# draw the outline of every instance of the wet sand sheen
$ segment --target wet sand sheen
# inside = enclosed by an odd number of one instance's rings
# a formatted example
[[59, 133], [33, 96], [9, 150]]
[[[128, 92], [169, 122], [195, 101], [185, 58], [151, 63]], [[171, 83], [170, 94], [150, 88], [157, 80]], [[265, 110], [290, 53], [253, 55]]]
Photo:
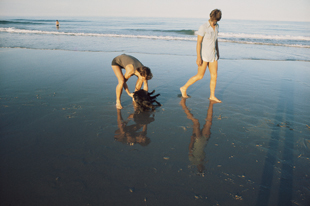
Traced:
[[[282, 205], [287, 202], [306, 206], [309, 201], [309, 167], [310, 145], [309, 141], [310, 109], [307, 103], [310, 99], [309, 70], [309, 62], [235, 61], [223, 60], [219, 62], [219, 73], [216, 96], [224, 102], [220, 104], [209, 104], [209, 75], [189, 88], [187, 92], [192, 97], [184, 101], [179, 96], [179, 87], [196, 73], [195, 57], [164, 55], [132, 54], [152, 69], [154, 77], [149, 83], [149, 88], [161, 94], [157, 100], [163, 105], [154, 112], [139, 114], [134, 111], [130, 97], [123, 93], [122, 102], [124, 109], [117, 111], [115, 107], [115, 89], [117, 81], [110, 66], [111, 60], [120, 53], [50, 51], [44, 50], [0, 49], [1, 73], [1, 183], [1, 196], [3, 205], [16, 205], [20, 204], [35, 205], [125, 205]], [[135, 78], [128, 81], [129, 88], [134, 88]]]

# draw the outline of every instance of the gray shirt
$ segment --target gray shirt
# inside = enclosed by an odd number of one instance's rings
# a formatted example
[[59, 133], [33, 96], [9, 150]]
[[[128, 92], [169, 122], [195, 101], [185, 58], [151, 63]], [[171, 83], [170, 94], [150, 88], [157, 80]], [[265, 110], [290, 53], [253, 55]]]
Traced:
[[199, 30], [197, 31], [197, 35], [201, 36], [203, 37], [202, 46], [201, 50], [202, 60], [206, 62], [213, 62], [218, 60], [216, 46], [216, 41], [218, 37], [219, 27], [217, 23], [214, 30], [210, 24], [208, 20], [208, 22], [200, 26]]
[[135, 72], [137, 68], [143, 67], [143, 65], [139, 60], [132, 56], [124, 54], [118, 56], [113, 59], [112, 64], [116, 64], [115, 63], [121, 67], [121, 68], [125, 68], [127, 65], [132, 64], [134, 68]]

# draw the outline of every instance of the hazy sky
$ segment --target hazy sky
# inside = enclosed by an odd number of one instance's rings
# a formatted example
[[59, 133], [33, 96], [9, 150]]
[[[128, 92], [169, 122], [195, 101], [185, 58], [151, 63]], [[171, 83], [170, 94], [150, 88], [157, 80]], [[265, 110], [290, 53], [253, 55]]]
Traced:
[[153, 17], [173, 17], [208, 18], [210, 11], [216, 8], [221, 9], [223, 13], [223, 18], [230, 19], [268, 20], [299, 21], [310, 21], [310, 0], [212, 0], [214, 1], [206, 0], [53, 0], [49, 1], [43, 0], [0, 0], [0, 16], [48, 16], [56, 18], [67, 16], [130, 16]]

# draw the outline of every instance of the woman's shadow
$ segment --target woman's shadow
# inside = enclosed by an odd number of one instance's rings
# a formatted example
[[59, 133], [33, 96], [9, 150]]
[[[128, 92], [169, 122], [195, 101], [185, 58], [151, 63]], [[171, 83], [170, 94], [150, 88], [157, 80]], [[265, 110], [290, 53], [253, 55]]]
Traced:
[[199, 120], [195, 118], [186, 105], [186, 99], [184, 98], [183, 97], [180, 103], [188, 119], [192, 120], [193, 124], [193, 132], [190, 140], [189, 149], [189, 159], [191, 162], [191, 164], [196, 166], [198, 171], [198, 174], [203, 176], [204, 175], [205, 165], [204, 167], [205, 161], [205, 154], [204, 150], [207, 145], [209, 138], [210, 140], [211, 133], [211, 129], [213, 113], [213, 105], [217, 103], [213, 101], [209, 101], [209, 108], [208, 106], [207, 116], [205, 120], [205, 123], [202, 129], [200, 129], [200, 125]]
[[118, 128], [115, 132], [114, 139], [125, 144], [133, 145], [138, 143], [142, 146], [147, 146], [151, 141], [147, 136], [147, 125], [154, 121], [155, 121], [154, 116], [155, 116], [153, 111], [147, 111], [141, 112], [135, 108], [134, 112], [128, 116], [127, 120], [124, 121], [122, 117], [121, 110], [117, 108], [117, 118]]

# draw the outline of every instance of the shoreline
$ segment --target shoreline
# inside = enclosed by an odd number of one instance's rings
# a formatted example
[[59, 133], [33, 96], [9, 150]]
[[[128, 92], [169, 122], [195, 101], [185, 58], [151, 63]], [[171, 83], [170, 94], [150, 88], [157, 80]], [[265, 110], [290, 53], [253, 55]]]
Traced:
[[[127, 52], [121, 51], [101, 51], [81, 50], [75, 50], [55, 49], [51, 49], [33, 48], [13, 47], [0, 47], [0, 49], [20, 49], [31, 50], [56, 51], [73, 52], [100, 53], [115, 53], [119, 54], [121, 53], [125, 53]], [[283, 62], [281, 61], [288, 62], [310, 62], [310, 60], [289, 59], [263, 59], [247, 58], [243, 58], [239, 59], [235, 58], [220, 58], [220, 62], [221, 60], [230, 61], [268, 61]], [[196, 55], [189, 55], [173, 54], [147, 53], [143, 52], [139, 53], [140, 52], [128, 52], [126, 53], [137, 54], [153, 55], [158, 56], [164, 55], [192, 57], [196, 57]]]

